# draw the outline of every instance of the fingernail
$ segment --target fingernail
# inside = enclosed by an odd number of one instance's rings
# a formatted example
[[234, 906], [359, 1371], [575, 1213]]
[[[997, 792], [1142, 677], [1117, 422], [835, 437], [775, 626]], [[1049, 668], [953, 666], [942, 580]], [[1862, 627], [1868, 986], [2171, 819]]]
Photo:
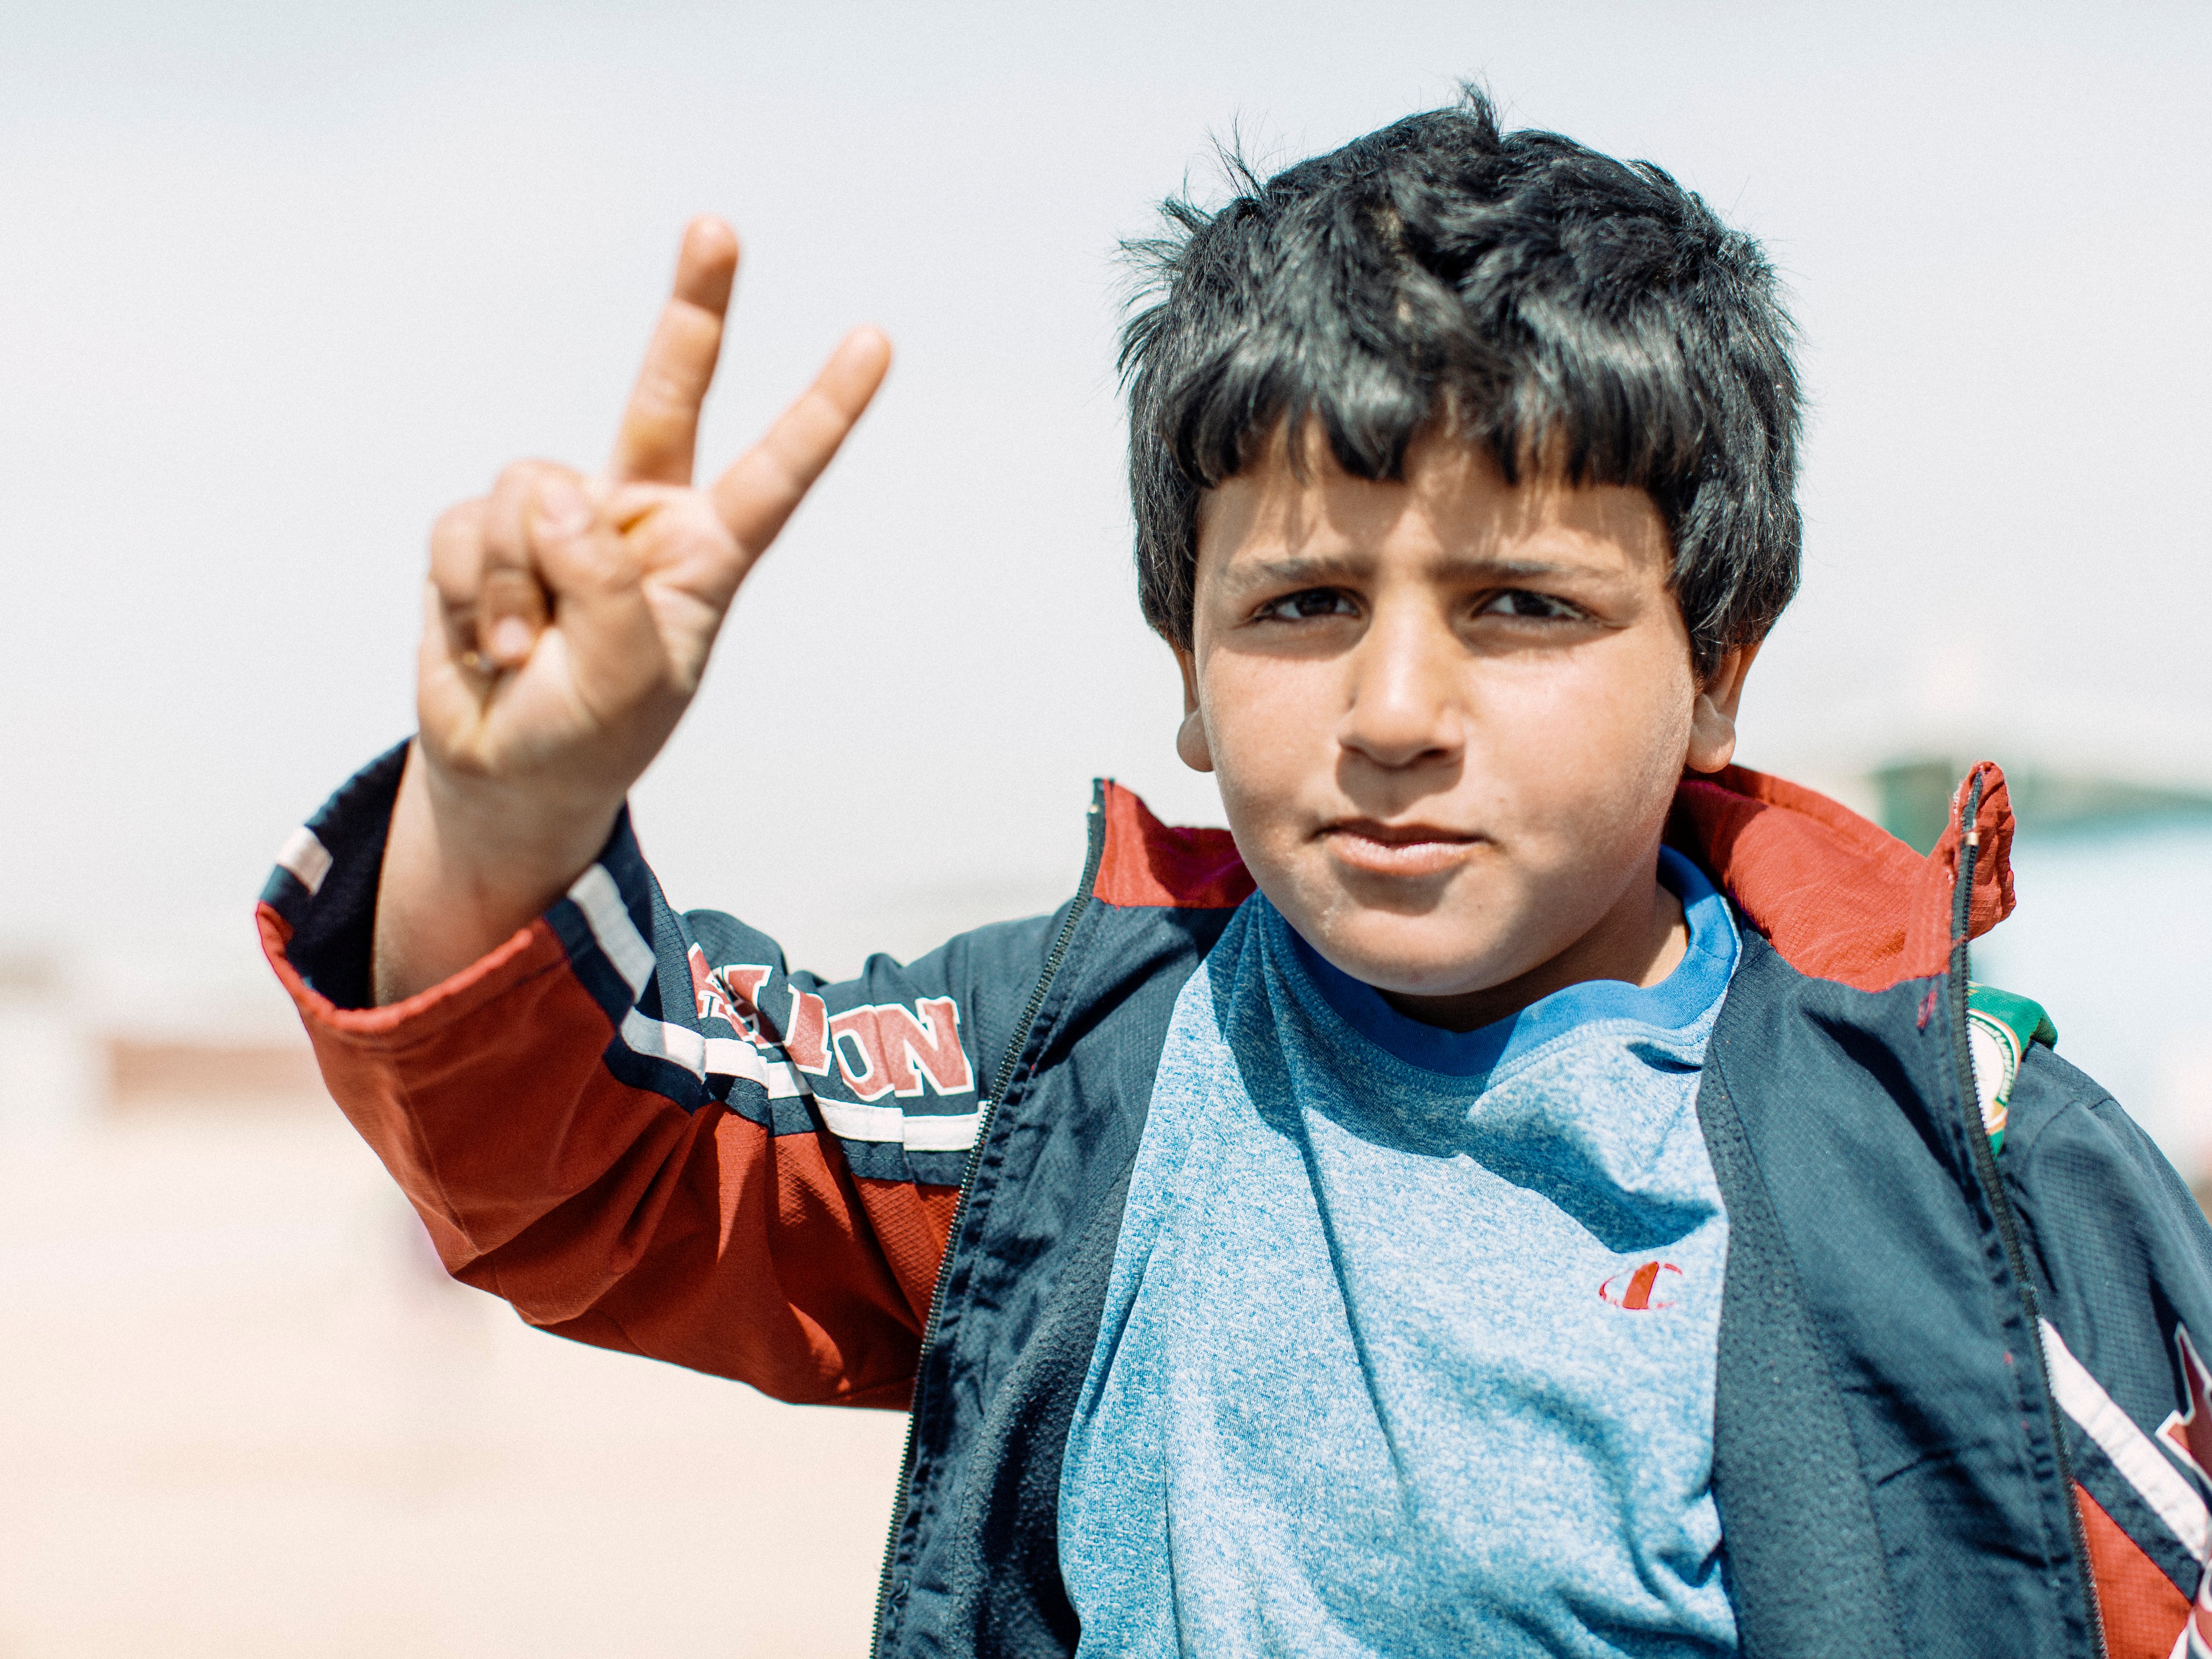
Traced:
[[490, 635], [490, 653], [495, 660], [510, 664], [520, 663], [529, 655], [534, 642], [531, 629], [521, 618], [510, 617], [502, 619], [495, 624]]
[[541, 526], [553, 534], [566, 536], [580, 533], [590, 522], [592, 515], [590, 503], [573, 482], [564, 478], [553, 478], [540, 484], [537, 497], [538, 517]]

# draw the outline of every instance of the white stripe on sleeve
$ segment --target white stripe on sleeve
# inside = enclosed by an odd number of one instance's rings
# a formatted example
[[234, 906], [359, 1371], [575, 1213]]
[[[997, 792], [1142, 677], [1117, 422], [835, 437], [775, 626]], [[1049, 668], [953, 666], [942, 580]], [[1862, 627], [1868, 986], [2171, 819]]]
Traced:
[[2200, 1564], [2212, 1553], [2212, 1512], [2185, 1477], [2140, 1426], [2120, 1408], [2091, 1372], [2069, 1351], [2048, 1318], [2041, 1320], [2041, 1331], [2051, 1385], [2061, 1407], [2104, 1452], [2150, 1509], [2164, 1522]]
[[979, 1113], [952, 1115], [907, 1115], [896, 1108], [862, 1105], [817, 1097], [814, 1097], [827, 1127], [842, 1139], [873, 1143], [902, 1144], [912, 1152], [963, 1152], [973, 1145], [979, 1121]]
[[708, 1039], [690, 1029], [653, 1019], [634, 1007], [625, 1015], [619, 1030], [623, 1042], [633, 1053], [665, 1060], [684, 1067], [696, 1078], [703, 1078], [707, 1072]]
[[[593, 864], [571, 887], [567, 896], [580, 908], [601, 951], [629, 984], [634, 996], [641, 994], [653, 975], [656, 959], [653, 949], [632, 921], [614, 878], [601, 864]], [[702, 1066], [692, 1066], [696, 1073]]]
[[974, 1145], [981, 1114], [971, 1112], [959, 1115], [902, 1115], [902, 1139], [908, 1150], [916, 1152], [964, 1152]]
[[303, 825], [294, 830], [283, 842], [276, 855], [276, 864], [295, 876], [312, 897], [318, 892], [334, 861], [333, 856], [311, 830]]

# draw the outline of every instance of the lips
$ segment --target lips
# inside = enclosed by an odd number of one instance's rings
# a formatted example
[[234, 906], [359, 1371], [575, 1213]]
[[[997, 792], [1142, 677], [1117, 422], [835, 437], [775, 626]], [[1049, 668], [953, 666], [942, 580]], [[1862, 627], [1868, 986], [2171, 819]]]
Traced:
[[1419, 877], [1439, 874], [1463, 865], [1486, 841], [1482, 836], [1423, 823], [1391, 824], [1372, 820], [1346, 820], [1325, 826], [1320, 836], [1338, 861], [1367, 873], [1403, 877]]

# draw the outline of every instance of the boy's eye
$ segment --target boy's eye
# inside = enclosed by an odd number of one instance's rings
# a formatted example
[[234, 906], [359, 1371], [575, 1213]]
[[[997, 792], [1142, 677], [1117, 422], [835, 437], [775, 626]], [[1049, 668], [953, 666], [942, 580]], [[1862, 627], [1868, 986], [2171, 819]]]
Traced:
[[1554, 596], [1527, 590], [1507, 590], [1492, 595], [1479, 607], [1476, 615], [1550, 620], [1577, 620], [1584, 615], [1579, 607]]
[[1304, 590], [1271, 600], [1261, 606], [1257, 615], [1263, 618], [1291, 621], [1310, 619], [1322, 617], [1358, 614], [1358, 607], [1350, 596], [1336, 589]]

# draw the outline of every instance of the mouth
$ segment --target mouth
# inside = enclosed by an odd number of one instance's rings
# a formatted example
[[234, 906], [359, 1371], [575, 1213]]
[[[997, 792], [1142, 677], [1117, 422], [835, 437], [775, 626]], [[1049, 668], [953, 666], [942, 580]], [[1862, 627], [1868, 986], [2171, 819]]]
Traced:
[[1318, 836], [1338, 861], [1365, 873], [1403, 877], [1433, 876], [1462, 866], [1487, 839], [1483, 836], [1425, 823], [1389, 823], [1370, 819], [1346, 819], [1324, 824]]

